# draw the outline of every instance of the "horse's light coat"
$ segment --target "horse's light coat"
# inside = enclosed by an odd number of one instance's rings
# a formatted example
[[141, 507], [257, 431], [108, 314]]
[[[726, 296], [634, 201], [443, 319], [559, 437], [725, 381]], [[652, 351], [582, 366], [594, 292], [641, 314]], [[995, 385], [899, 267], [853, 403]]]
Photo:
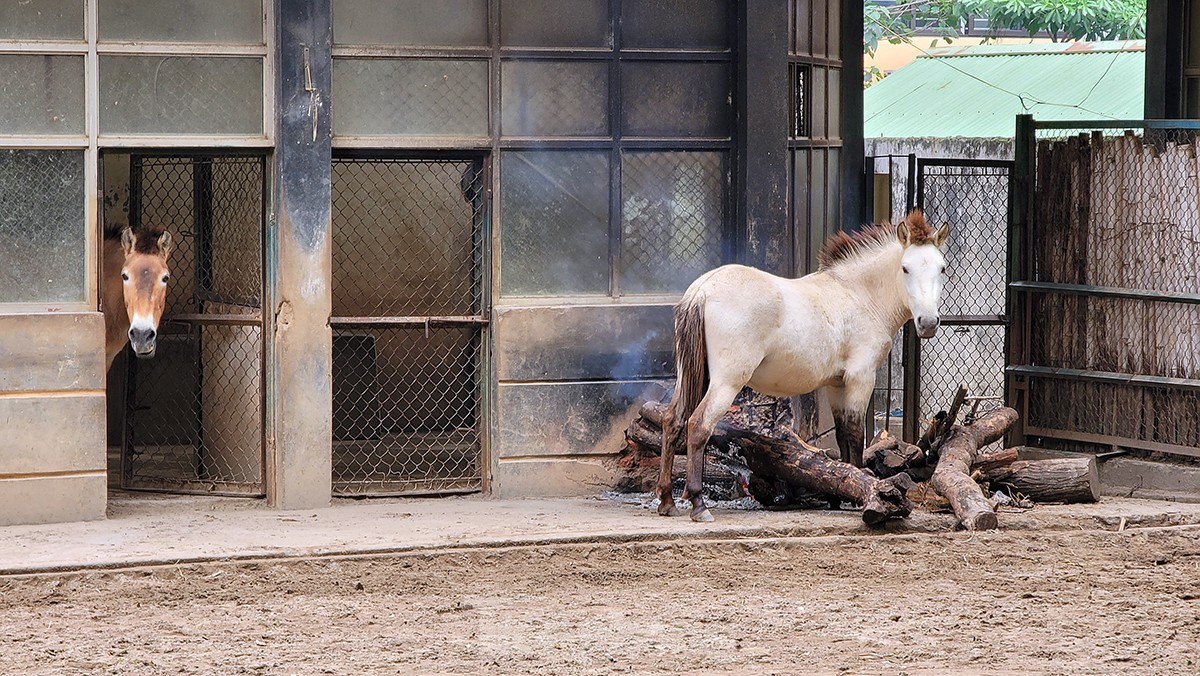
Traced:
[[[690, 286], [677, 308], [677, 391], [664, 422], [664, 449], [671, 448], [675, 430], [667, 430], [678, 420], [687, 420], [689, 464], [687, 495], [693, 499], [693, 518], [709, 518], [700, 497], [699, 463], [691, 455], [701, 452], [713, 428], [744, 385], [774, 396], [794, 396], [825, 388], [837, 421], [844, 459], [852, 458], [853, 434], [843, 434], [842, 426], [860, 424], [873, 390], [876, 370], [890, 349], [892, 338], [908, 319], [913, 317], [923, 338], [936, 332], [944, 258], [939, 248], [949, 232], [946, 227], [934, 234], [917, 211], [903, 223], [831, 241], [831, 254], [818, 272], [796, 279], [783, 278], [743, 265], [727, 265], [704, 274]], [[698, 402], [701, 387], [684, 356], [689, 344], [705, 347], [707, 386]], [[702, 311], [702, 335], [695, 339], [679, 335], [682, 315]], [[664, 503], [670, 498], [669, 462], [665, 462], [658, 491]], [[858, 458], [862, 456], [861, 426], [857, 431]]]

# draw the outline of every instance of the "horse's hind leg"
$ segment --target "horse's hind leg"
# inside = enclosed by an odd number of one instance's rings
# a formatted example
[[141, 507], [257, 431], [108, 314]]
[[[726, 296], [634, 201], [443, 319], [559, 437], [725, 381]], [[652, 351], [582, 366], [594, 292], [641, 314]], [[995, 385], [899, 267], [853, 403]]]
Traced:
[[692, 505], [690, 516], [693, 521], [706, 522], [713, 521], [713, 517], [705, 505], [703, 494], [703, 478], [704, 450], [716, 425], [724, 415], [740, 390], [740, 386], [718, 385], [713, 383], [689, 419], [687, 425], [687, 476], [684, 497], [690, 500]]
[[675, 443], [678, 437], [679, 429], [677, 417], [678, 398], [673, 396], [662, 417], [662, 438], [660, 462], [660, 472], [657, 487], [657, 493], [659, 500], [658, 513], [663, 516], [674, 516], [679, 513], [675, 506], [673, 494], [673, 467]]

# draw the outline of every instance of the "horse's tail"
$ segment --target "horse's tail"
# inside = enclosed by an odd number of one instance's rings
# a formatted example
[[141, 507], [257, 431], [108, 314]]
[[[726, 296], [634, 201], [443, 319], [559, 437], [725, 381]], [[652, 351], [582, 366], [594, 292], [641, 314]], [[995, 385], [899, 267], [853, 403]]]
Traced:
[[707, 389], [709, 382], [704, 312], [704, 297], [702, 293], [687, 293], [675, 309], [675, 347], [677, 382], [675, 418], [686, 429], [686, 422], [698, 406]]

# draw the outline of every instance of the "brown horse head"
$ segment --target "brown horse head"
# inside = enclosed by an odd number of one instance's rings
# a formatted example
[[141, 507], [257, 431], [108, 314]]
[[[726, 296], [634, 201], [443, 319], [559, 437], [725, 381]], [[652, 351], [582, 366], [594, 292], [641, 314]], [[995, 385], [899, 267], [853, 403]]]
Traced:
[[161, 227], [147, 227], [136, 233], [127, 226], [122, 233], [122, 245], [125, 255], [121, 273], [125, 306], [130, 324], [128, 336], [135, 355], [139, 358], [149, 358], [155, 355], [157, 329], [166, 304], [167, 283], [170, 277], [167, 259], [171, 245], [171, 235]]

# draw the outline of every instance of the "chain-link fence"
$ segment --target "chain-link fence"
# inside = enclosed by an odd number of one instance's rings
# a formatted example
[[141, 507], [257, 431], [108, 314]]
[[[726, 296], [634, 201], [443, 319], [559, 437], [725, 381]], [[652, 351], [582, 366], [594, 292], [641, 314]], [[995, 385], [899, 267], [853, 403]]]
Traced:
[[263, 316], [262, 312], [265, 163], [264, 157], [133, 156], [130, 167], [130, 221], [134, 228], [159, 224], [172, 234], [173, 245], [168, 261], [171, 272], [166, 305], [156, 340], [156, 357], [146, 360], [128, 359], [121, 485], [126, 488], [229, 494], [263, 494]]
[[1121, 446], [1200, 457], [1200, 246], [1200, 160], [1199, 123], [1075, 123], [1077, 127], [1031, 121], [1022, 136], [1031, 188], [1019, 219], [1024, 246], [1013, 288], [1021, 315], [1024, 340], [1018, 343], [1011, 358], [1016, 387], [1026, 393], [1026, 435], [1097, 448]]
[[871, 414], [875, 429], [886, 429], [914, 440], [936, 413], [949, 407], [960, 384], [968, 387], [967, 413], [977, 415], [999, 406], [1004, 394], [1004, 365], [1006, 333], [1005, 298], [1010, 161], [1003, 160], [932, 159], [909, 156], [870, 157], [868, 163], [882, 179], [875, 181], [877, 211], [884, 211], [893, 222], [902, 219], [909, 208], [920, 207], [934, 228], [949, 222], [951, 235], [944, 249], [947, 263], [941, 310], [941, 328], [932, 339], [919, 340], [909, 325], [894, 339], [892, 353], [878, 372]]
[[483, 372], [486, 313], [485, 247], [487, 215], [486, 163], [482, 156], [444, 159], [337, 159], [333, 168], [333, 484], [340, 495], [439, 493], [482, 489]]

